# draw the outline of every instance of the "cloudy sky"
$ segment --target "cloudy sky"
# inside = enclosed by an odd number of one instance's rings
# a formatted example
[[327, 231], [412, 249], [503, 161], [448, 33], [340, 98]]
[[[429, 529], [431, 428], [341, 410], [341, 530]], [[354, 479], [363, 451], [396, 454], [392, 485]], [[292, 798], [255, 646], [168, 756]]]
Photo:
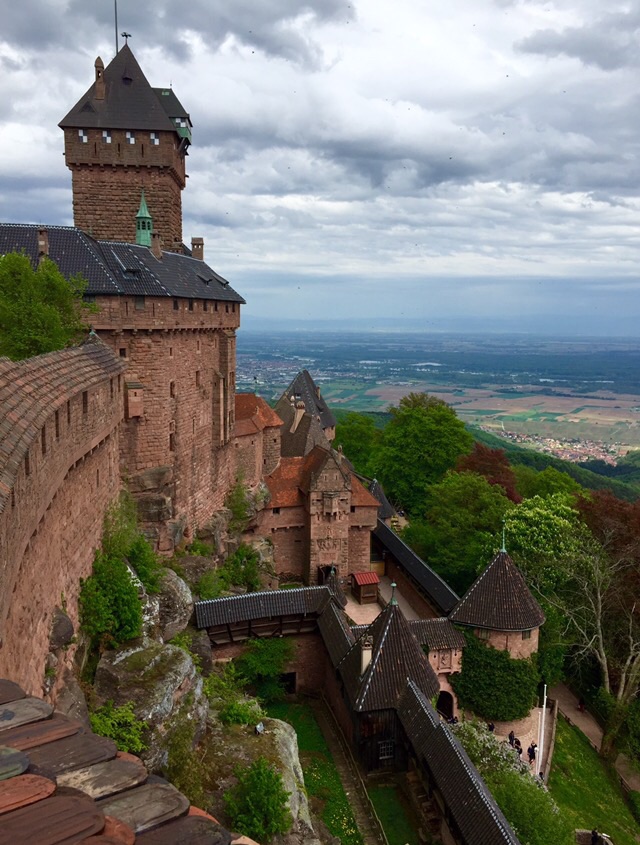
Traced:
[[[612, 0], [310, 0], [118, 0], [119, 28], [132, 33], [130, 44], [152, 86], [171, 84], [193, 119], [194, 131], [184, 203], [184, 236], [204, 235], [207, 260], [249, 301], [245, 312], [254, 317], [373, 319], [421, 318], [427, 326], [444, 319], [524, 326], [560, 324], [573, 331], [597, 329], [640, 333], [640, 164], [638, 144], [638, 72], [640, 64], [640, 4]], [[72, 224], [70, 176], [64, 165], [62, 133], [56, 125], [92, 82], [95, 56], [110, 62], [114, 52], [113, 0], [22, 0], [3, 9], [0, 37], [0, 220]]]

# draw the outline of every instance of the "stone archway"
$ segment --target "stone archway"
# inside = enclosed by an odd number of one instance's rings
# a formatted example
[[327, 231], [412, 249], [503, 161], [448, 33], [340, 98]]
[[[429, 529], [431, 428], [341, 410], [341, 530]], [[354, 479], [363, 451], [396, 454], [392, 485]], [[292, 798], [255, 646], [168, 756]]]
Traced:
[[447, 720], [453, 719], [454, 714], [454, 702], [452, 694], [443, 690], [439, 694], [436, 706], [437, 711]]

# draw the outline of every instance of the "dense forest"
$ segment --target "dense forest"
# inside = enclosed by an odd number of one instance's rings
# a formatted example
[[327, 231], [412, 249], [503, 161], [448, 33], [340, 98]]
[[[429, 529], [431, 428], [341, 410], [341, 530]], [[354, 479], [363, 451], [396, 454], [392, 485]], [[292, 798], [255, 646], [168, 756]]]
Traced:
[[426, 394], [410, 394], [386, 414], [340, 413], [335, 440], [361, 475], [379, 480], [392, 504], [405, 516], [403, 539], [462, 596], [505, 540], [507, 551], [523, 572], [546, 614], [536, 666], [536, 680], [551, 685], [567, 677], [597, 712], [605, 727], [604, 756], [614, 756], [623, 746], [640, 760], [640, 610], [637, 601], [640, 591], [640, 461], [637, 454], [629, 455], [614, 474], [599, 465], [583, 467], [509, 444], [478, 430], [467, 429], [444, 402]]

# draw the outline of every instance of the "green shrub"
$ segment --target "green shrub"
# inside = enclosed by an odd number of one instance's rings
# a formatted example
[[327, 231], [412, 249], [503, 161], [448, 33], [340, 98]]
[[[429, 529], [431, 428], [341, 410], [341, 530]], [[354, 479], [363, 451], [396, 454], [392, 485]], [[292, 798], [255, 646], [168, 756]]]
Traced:
[[233, 701], [240, 697], [246, 684], [246, 680], [240, 673], [237, 667], [232, 661], [220, 667], [215, 667], [209, 676], [203, 679], [203, 690], [211, 705], [217, 704], [219, 702], [228, 702]]
[[478, 716], [497, 721], [509, 721], [524, 718], [530, 711], [536, 698], [539, 676], [534, 659], [512, 659], [507, 652], [498, 650], [482, 642], [470, 632], [465, 632], [466, 644], [463, 654], [461, 672], [451, 675], [451, 683], [463, 707], [468, 707]]
[[248, 493], [241, 478], [239, 478], [236, 483], [229, 492], [225, 500], [225, 506], [231, 511], [231, 518], [229, 524], [229, 530], [233, 533], [238, 533], [243, 531], [246, 527], [248, 523], [250, 510]]
[[201, 657], [192, 651], [192, 634], [187, 628], [185, 630], [175, 635], [168, 643], [182, 649], [190, 655], [198, 671], [202, 668], [202, 661]]
[[635, 819], [640, 823], [640, 792], [636, 791], [630, 791], [628, 794], [628, 799], [631, 811]]
[[215, 551], [213, 546], [195, 537], [192, 542], [187, 547], [187, 551], [190, 555], [199, 556], [209, 556], [213, 555]]
[[159, 592], [162, 572], [162, 567], [156, 555], [148, 541], [143, 535], [139, 534], [128, 549], [126, 556], [129, 562], [147, 591], [152, 594]]
[[236, 664], [239, 671], [260, 698], [265, 702], [280, 700], [283, 696], [283, 688], [279, 679], [293, 654], [293, 644], [288, 638], [277, 638], [275, 639], [253, 639], [248, 642], [245, 652], [237, 659]]
[[121, 559], [98, 552], [94, 561], [93, 573], [87, 580], [82, 580], [79, 598], [80, 620], [82, 628], [90, 638], [94, 647], [100, 644], [116, 647], [121, 643], [139, 636], [142, 628], [142, 610], [139, 596], [126, 564]]
[[91, 728], [95, 733], [113, 740], [121, 752], [139, 753], [147, 747], [142, 738], [146, 727], [145, 722], [137, 718], [133, 710], [133, 703], [129, 702], [116, 708], [112, 700], [90, 714]]
[[224, 794], [226, 808], [233, 828], [261, 843], [269, 841], [277, 834], [284, 834], [289, 830], [292, 820], [288, 805], [289, 794], [284, 788], [281, 774], [261, 756], [248, 767], [236, 769], [237, 785]]
[[626, 725], [628, 733], [628, 746], [630, 754], [640, 760], [640, 699], [635, 698], [629, 706], [627, 716]]
[[237, 724], [244, 725], [257, 723], [262, 718], [263, 714], [257, 702], [244, 700], [235, 700], [228, 703], [220, 710], [218, 715], [220, 720], [223, 724]]
[[106, 556], [124, 558], [127, 554], [139, 535], [137, 527], [137, 512], [135, 502], [128, 491], [122, 490], [118, 499], [107, 511], [104, 522], [102, 540], [102, 549]]
[[231, 584], [239, 586], [244, 586], [250, 592], [258, 590], [260, 586], [259, 569], [259, 555], [257, 551], [247, 544], [241, 544], [238, 548], [226, 561], [223, 568], [227, 573]]
[[209, 570], [202, 575], [195, 585], [195, 591], [202, 601], [219, 597], [223, 592], [229, 588], [230, 582], [224, 573], [220, 570]]
[[206, 767], [203, 759], [194, 747], [195, 726], [191, 722], [185, 719], [179, 722], [169, 726], [169, 740], [167, 744], [168, 757], [165, 775], [168, 780], [196, 806], [202, 807], [206, 804], [205, 787], [207, 775]]

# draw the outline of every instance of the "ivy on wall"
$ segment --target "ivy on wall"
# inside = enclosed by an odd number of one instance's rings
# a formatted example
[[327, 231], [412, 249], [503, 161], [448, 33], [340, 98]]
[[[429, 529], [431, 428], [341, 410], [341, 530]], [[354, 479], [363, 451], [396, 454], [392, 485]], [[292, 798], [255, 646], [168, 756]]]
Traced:
[[536, 699], [539, 675], [535, 658], [525, 659], [512, 659], [507, 652], [496, 649], [481, 641], [470, 632], [465, 632], [466, 644], [463, 654], [461, 672], [452, 675], [450, 681], [461, 705], [472, 710], [475, 714], [483, 718], [498, 721], [510, 721], [523, 718], [528, 715]]

